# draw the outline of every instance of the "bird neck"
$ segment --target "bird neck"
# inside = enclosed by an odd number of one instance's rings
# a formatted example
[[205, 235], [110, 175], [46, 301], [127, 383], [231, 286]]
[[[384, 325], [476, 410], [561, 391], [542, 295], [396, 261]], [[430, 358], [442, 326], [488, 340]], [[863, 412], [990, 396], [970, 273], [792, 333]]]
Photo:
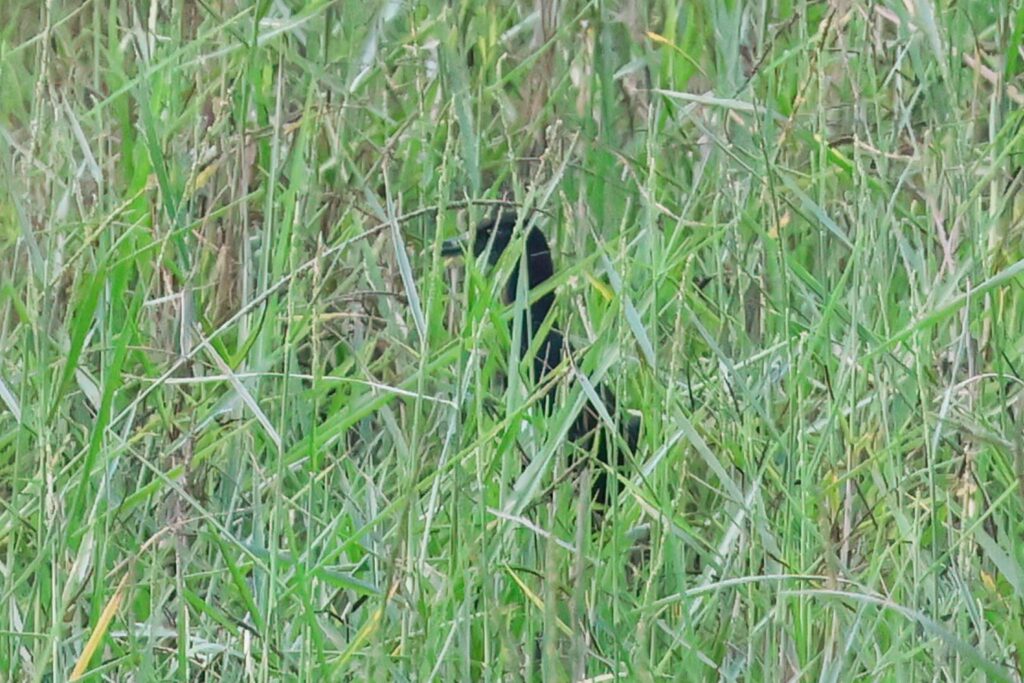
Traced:
[[[527, 243], [526, 271], [528, 277], [527, 296], [529, 301], [531, 291], [545, 282], [553, 276], [554, 269], [550, 251], [545, 243], [542, 249], [529, 250], [531, 240]], [[523, 328], [529, 331], [530, 339], [537, 332], [553, 306], [555, 297], [554, 292], [549, 291], [532, 302], [528, 307], [527, 312], [529, 324]], [[515, 302], [518, 292], [519, 280], [521, 264], [516, 263], [506, 284], [505, 291], [505, 298], [507, 303]], [[524, 337], [524, 343], [528, 346], [531, 340]]]
[[[523, 313], [520, 340], [520, 357], [526, 356], [554, 304], [555, 296], [554, 291], [549, 291], [532, 301]], [[563, 336], [557, 329], [551, 328], [534, 355], [533, 369], [534, 379], [539, 381], [560, 363], [564, 352]], [[532, 300], [531, 291], [553, 277], [554, 269], [550, 251], [545, 242], [542, 249], [536, 246], [530, 251], [528, 241], [526, 272], [528, 277], [527, 298]], [[513, 303], [518, 295], [520, 270], [523, 264], [517, 262], [506, 284], [505, 291], [506, 303]]]

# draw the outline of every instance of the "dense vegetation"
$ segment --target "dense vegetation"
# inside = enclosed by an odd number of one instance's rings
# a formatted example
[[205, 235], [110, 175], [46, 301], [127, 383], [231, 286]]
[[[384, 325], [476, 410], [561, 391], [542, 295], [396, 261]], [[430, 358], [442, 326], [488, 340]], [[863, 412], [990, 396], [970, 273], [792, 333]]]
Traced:
[[[1024, 10], [1018, 0], [808, 0], [348, 2], [291, 0], [134, 3], [1, 0], [0, 28], [0, 669], [4, 680], [387, 680], [1020, 680], [1024, 627], [1024, 444], [1022, 440], [1024, 148]], [[551, 415], [514, 354], [499, 272], [441, 258], [440, 240], [464, 233], [502, 201], [538, 211], [554, 249], [557, 321], [573, 342]], [[576, 457], [563, 435], [598, 382], [615, 390], [621, 407], [644, 418], [638, 451], [602, 513], [565, 470]]]

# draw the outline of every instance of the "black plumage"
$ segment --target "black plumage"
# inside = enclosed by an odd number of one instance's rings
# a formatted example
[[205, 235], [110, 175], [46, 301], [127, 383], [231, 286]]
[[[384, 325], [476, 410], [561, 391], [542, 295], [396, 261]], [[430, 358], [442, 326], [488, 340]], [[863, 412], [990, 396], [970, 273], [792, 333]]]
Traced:
[[[569, 429], [569, 438], [586, 451], [593, 452], [602, 464], [616, 468], [623, 464], [623, 455], [611, 436], [601, 429], [601, 420], [596, 407], [588, 400]], [[489, 266], [494, 267], [513, 240], [518, 222], [517, 214], [505, 210], [478, 225], [472, 237], [472, 253], [475, 259], [486, 253]], [[554, 275], [554, 265], [549, 244], [539, 227], [530, 221], [521, 227], [527, 231], [523, 242], [526, 259], [525, 269], [528, 279], [528, 291], [540, 286]], [[539, 384], [560, 364], [569, 350], [563, 333], [552, 324], [533, 357], [533, 380]], [[533, 299], [524, 312], [520, 348], [520, 358], [527, 354], [555, 303], [555, 291], [549, 291]], [[606, 504], [609, 499], [607, 467], [600, 466], [594, 479], [593, 492], [596, 499]], [[504, 304], [515, 302], [519, 286], [520, 267], [517, 262], [503, 289]], [[639, 434], [639, 420], [632, 418], [622, 421], [622, 437], [631, 450], [635, 450]], [[595, 389], [610, 415], [616, 415], [617, 406], [614, 394], [606, 387], [600, 385]], [[459, 256], [468, 247], [463, 241], [451, 240], [442, 245], [442, 255]], [[542, 404], [547, 414], [553, 410], [555, 392], [549, 390]]]

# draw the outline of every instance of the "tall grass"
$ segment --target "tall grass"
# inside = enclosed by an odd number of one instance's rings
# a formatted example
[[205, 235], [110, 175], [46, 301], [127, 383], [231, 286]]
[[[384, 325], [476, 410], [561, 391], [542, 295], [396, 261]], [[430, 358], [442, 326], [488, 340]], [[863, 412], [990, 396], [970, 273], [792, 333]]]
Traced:
[[[6, 0], [0, 6], [0, 664], [2, 680], [823, 680], [1021, 680], [1024, 604], [1024, 445], [1021, 433], [1024, 40], [1021, 2], [658, 1], [125, 3]], [[513, 350], [515, 310], [498, 305], [504, 273], [442, 259], [439, 244], [491, 212], [497, 201], [538, 209], [556, 254], [557, 324], [569, 332], [575, 354], [558, 381], [558, 408], [547, 416]], [[599, 381], [615, 389], [621, 407], [643, 415], [642, 441], [609, 509], [598, 515], [568, 468], [575, 456], [564, 434]]]

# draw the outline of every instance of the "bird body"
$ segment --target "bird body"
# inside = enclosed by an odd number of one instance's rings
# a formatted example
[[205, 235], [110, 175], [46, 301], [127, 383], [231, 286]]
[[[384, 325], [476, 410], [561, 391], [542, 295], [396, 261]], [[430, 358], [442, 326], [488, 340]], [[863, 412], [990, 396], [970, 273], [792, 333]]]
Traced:
[[[596, 407], [588, 400], [571, 427], [568, 435], [571, 440], [588, 451], [593, 451], [600, 462], [615, 467], [621, 465], [622, 455], [608, 434], [601, 434], [601, 420]], [[515, 213], [503, 211], [496, 217], [485, 220], [478, 225], [472, 239], [473, 257], [478, 258], [485, 254], [490, 267], [496, 266], [502, 255], [512, 242], [519, 219]], [[554, 266], [549, 243], [541, 230], [532, 222], [523, 227], [528, 231], [523, 241], [528, 290], [537, 288], [554, 276]], [[535, 353], [532, 364], [534, 381], [540, 383], [562, 362], [569, 349], [562, 332], [552, 325]], [[555, 291], [549, 291], [537, 297], [524, 311], [520, 349], [520, 357], [527, 354], [555, 303]], [[502, 297], [505, 304], [515, 303], [519, 289], [520, 267], [517, 262], [505, 284]], [[594, 497], [603, 503], [609, 502], [607, 471], [603, 467], [597, 472], [593, 486]], [[635, 449], [639, 434], [639, 421], [631, 420], [625, 423], [622, 435], [631, 450]], [[617, 409], [614, 393], [602, 385], [597, 387], [598, 396], [610, 414], [614, 415]], [[466, 247], [460, 241], [447, 241], [441, 249], [444, 256], [460, 255]], [[549, 390], [542, 405], [549, 414], [554, 404], [555, 393]]]

